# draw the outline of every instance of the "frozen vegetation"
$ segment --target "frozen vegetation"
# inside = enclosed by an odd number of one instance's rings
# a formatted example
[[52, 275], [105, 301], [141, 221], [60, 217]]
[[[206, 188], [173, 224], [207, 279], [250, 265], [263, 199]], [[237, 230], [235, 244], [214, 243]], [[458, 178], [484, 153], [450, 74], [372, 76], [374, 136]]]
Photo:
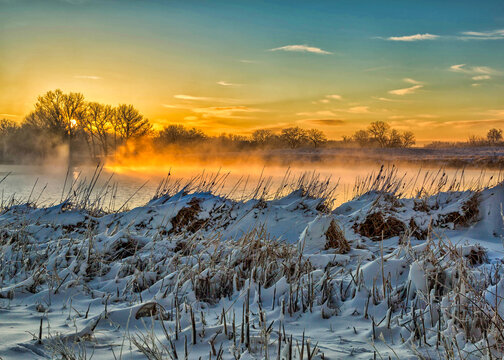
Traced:
[[246, 201], [215, 195], [219, 178], [185, 184], [163, 182], [151, 202], [130, 210], [104, 211], [106, 200], [90, 197], [92, 186], [74, 188], [60, 205], [39, 208], [33, 202], [8, 205], [0, 214], [0, 356], [5, 359], [284, 359], [398, 359], [419, 358], [496, 359], [504, 356], [504, 285], [502, 255], [504, 185], [465, 184], [441, 175], [415, 182], [408, 191], [396, 173], [384, 171], [359, 181], [354, 190], [354, 199], [333, 209], [332, 202], [334, 191], [327, 181], [307, 176], [266, 193], [267, 184], [261, 182]]

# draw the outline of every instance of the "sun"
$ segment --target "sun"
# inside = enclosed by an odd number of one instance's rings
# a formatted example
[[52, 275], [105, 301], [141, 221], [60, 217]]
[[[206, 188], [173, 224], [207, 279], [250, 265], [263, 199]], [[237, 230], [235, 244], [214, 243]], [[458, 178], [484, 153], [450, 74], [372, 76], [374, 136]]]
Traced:
[[71, 119], [70, 121], [70, 125], [72, 129], [73, 128], [77, 125], [77, 121], [75, 119]]

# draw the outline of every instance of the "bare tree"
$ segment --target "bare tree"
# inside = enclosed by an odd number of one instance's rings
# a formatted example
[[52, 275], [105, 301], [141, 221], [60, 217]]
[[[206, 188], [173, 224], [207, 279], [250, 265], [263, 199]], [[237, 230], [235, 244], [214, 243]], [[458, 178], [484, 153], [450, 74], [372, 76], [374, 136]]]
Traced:
[[387, 145], [388, 147], [397, 148], [404, 146], [403, 145], [401, 134], [396, 129], [392, 129], [389, 134], [388, 139]]
[[252, 140], [253, 143], [259, 146], [264, 146], [270, 144], [275, 137], [275, 135], [272, 130], [266, 129], [258, 129], [253, 132], [251, 136]]
[[315, 148], [328, 141], [326, 136], [321, 130], [317, 129], [309, 129], [307, 132], [307, 137], [309, 141], [311, 141]]
[[368, 130], [371, 135], [376, 142], [382, 147], [386, 147], [389, 141], [388, 134], [388, 133], [390, 129], [390, 125], [382, 121], [375, 121], [377, 122], [372, 122], [368, 128]]
[[282, 129], [280, 138], [285, 142], [292, 148], [296, 148], [300, 146], [308, 140], [306, 131], [298, 127], [292, 127], [288, 128]]
[[487, 134], [487, 139], [490, 144], [496, 144], [502, 141], [503, 137], [502, 132], [502, 130], [500, 129], [493, 128], [489, 130]]
[[402, 146], [406, 148], [412, 147], [416, 142], [414, 133], [410, 131], [405, 131], [401, 136], [402, 142]]
[[369, 145], [370, 141], [370, 135], [368, 131], [364, 130], [358, 130], [353, 136], [353, 140], [355, 141], [362, 147]]
[[126, 142], [131, 139], [138, 138], [147, 135], [151, 131], [152, 127], [148, 120], [142, 116], [136, 108], [132, 105], [127, 105], [123, 104], [118, 106], [115, 113], [115, 122], [114, 124], [117, 131], [122, 140]]
[[85, 108], [84, 96], [79, 93], [74, 93], [64, 94], [60, 89], [54, 91], [50, 91], [39, 97], [34, 110], [26, 117], [25, 121], [27, 125], [48, 132], [52, 134], [61, 136], [72, 135], [72, 129], [78, 121], [82, 118]]
[[188, 143], [196, 141], [202, 141], [207, 139], [207, 137], [201, 130], [194, 128], [188, 129], [182, 125], [175, 124], [173, 125], [169, 125], [163, 128], [158, 134], [156, 140], [160, 145], [175, 144], [181, 144]]
[[95, 138], [99, 145], [104, 156], [108, 155], [109, 146], [108, 141], [110, 133], [113, 128], [113, 120], [115, 116], [115, 110], [109, 105], [105, 105], [93, 102], [87, 104], [87, 111], [83, 123], [83, 125], [87, 133], [90, 137], [94, 148], [94, 144]]
[[9, 148], [9, 144], [14, 134], [18, 131], [19, 127], [14, 121], [6, 119], [0, 119], [0, 131], [1, 153], [1, 160], [6, 160]]

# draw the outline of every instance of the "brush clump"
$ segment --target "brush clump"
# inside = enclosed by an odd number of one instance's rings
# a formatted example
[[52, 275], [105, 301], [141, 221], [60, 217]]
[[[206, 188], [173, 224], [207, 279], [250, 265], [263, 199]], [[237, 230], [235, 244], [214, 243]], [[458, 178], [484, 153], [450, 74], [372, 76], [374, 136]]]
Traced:
[[344, 233], [340, 226], [333, 219], [330, 223], [329, 227], [325, 233], [326, 241], [324, 250], [335, 249], [337, 253], [341, 254], [345, 254], [349, 252], [351, 248], [350, 245], [345, 237]]
[[376, 241], [402, 235], [406, 231], [406, 227], [404, 223], [392, 216], [385, 215], [381, 212], [374, 212], [367, 215], [365, 219], [362, 223], [356, 223], [353, 227], [355, 231], [361, 235]]

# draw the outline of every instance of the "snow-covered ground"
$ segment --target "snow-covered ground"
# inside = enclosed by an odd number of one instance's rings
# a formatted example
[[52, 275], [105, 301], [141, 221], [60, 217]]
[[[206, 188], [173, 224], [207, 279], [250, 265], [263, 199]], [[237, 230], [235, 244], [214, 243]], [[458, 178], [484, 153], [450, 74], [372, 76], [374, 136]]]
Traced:
[[143, 206], [127, 211], [107, 214], [76, 206], [70, 200], [56, 206], [38, 208], [30, 204], [10, 206], [0, 214], [0, 356], [4, 359], [145, 359], [302, 359], [443, 358], [482, 358], [491, 350], [493, 359], [504, 356], [504, 314], [502, 269], [504, 227], [502, 218], [503, 184], [478, 191], [450, 191], [414, 198], [397, 197], [393, 192], [369, 191], [333, 210], [304, 188], [269, 200], [259, 199], [239, 201], [205, 192], [180, 192], [159, 196]]

